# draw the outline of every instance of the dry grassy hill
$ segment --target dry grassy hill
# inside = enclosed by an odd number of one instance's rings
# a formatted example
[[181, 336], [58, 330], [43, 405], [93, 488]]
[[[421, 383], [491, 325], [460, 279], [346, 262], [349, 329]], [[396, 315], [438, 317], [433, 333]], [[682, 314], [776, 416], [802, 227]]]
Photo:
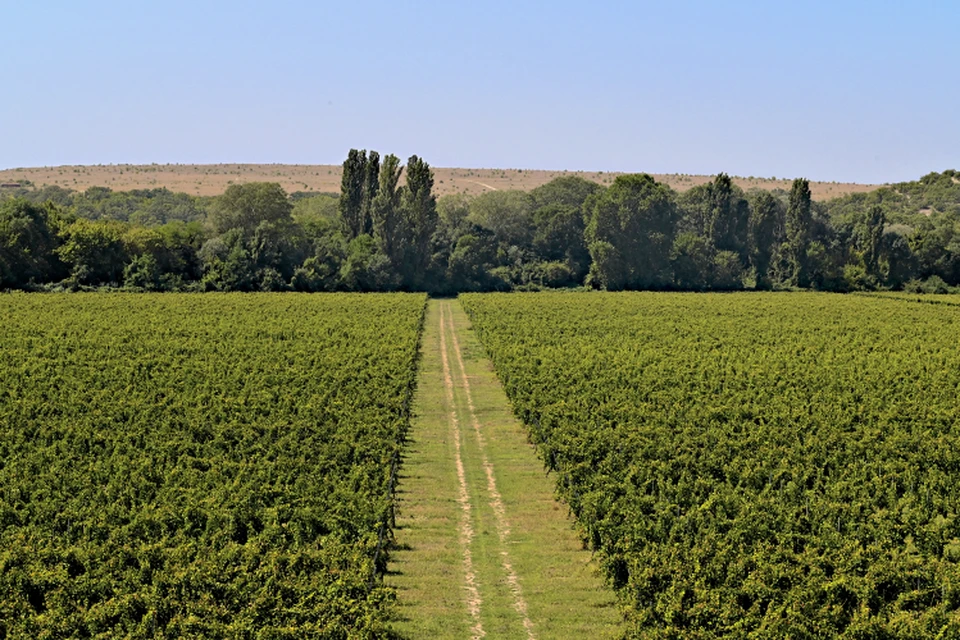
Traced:
[[[279, 182], [287, 191], [339, 192], [342, 167], [338, 165], [231, 164], [201, 165], [175, 164], [151, 165], [112, 165], [47, 167], [0, 170], [0, 183], [16, 183], [27, 179], [37, 186], [54, 185], [82, 191], [92, 186], [104, 186], [119, 190], [165, 187], [173, 191], [199, 195], [218, 195], [232, 184], [259, 181]], [[490, 190], [518, 189], [529, 190], [562, 175], [577, 175], [601, 184], [610, 184], [619, 173], [506, 169], [435, 168], [435, 191], [440, 195], [455, 193], [477, 194]], [[827, 182], [810, 182], [813, 199], [824, 200], [853, 193], [874, 190], [878, 185]], [[713, 176], [675, 174], [654, 174], [655, 178], [680, 192], [706, 182]], [[750, 178], [736, 177], [733, 181], [743, 188], [782, 189], [789, 190], [791, 181], [786, 179]]]

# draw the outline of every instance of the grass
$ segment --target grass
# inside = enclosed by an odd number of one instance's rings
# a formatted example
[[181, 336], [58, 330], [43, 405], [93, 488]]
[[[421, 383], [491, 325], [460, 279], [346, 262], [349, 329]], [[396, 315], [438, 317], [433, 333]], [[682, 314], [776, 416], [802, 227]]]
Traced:
[[[468, 320], [457, 301], [431, 301], [428, 309], [418, 390], [414, 408], [416, 416], [401, 474], [397, 542], [386, 581], [397, 589], [399, 617], [396, 629], [408, 637], [469, 638], [476, 622], [468, 610], [463, 547], [459, 528], [464, 518], [458, 495], [460, 485], [456, 465], [458, 439], [469, 503], [469, 520], [474, 532], [469, 547], [479, 598], [479, 623], [489, 638], [603, 638], [618, 635], [620, 619], [612, 592], [602, 586], [589, 552], [584, 550], [565, 507], [554, 500], [554, 479], [547, 476], [521, 425], [517, 422], [490, 363], [469, 326]], [[445, 347], [451, 387], [446, 387], [442, 343]], [[448, 324], [441, 338], [441, 307]]]
[[[340, 192], [342, 167], [337, 165], [231, 164], [203, 165], [183, 164], [126, 165], [125, 164], [21, 168], [0, 170], [0, 183], [30, 180], [35, 186], [56, 185], [83, 191], [92, 186], [105, 186], [117, 191], [124, 190], [165, 187], [172, 191], [211, 197], [223, 193], [229, 184], [257, 181], [279, 182], [286, 191]], [[490, 187], [499, 190], [530, 190], [558, 177], [574, 175], [602, 184], [610, 184], [619, 173], [579, 171], [562, 171], [515, 169], [466, 169], [434, 167], [435, 177], [434, 193], [441, 195], [459, 193], [474, 195], [488, 192]], [[816, 200], [824, 200], [853, 193], [872, 191], [880, 186], [844, 183], [810, 182], [812, 197]], [[674, 174], [652, 174], [658, 180], [681, 192], [710, 181], [713, 176]], [[777, 188], [789, 191], [792, 180], [734, 177], [732, 181], [745, 190], [756, 188], [771, 190]], [[636, 172], [642, 172], [645, 168], [637, 167]]]

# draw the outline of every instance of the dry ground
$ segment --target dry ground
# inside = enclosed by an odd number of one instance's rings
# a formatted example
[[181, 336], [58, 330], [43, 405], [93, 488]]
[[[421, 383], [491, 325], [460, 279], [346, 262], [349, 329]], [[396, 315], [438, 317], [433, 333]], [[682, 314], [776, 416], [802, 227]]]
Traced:
[[[24, 168], [0, 170], [0, 184], [29, 180], [37, 186], [56, 185], [81, 191], [93, 186], [104, 186], [119, 190], [165, 187], [176, 192], [184, 192], [194, 195], [219, 195], [231, 184], [259, 181], [278, 182], [288, 191], [340, 192], [341, 167], [336, 165], [232, 164], [200, 165], [179, 164], [147, 165], [103, 165]], [[601, 172], [494, 169], [435, 168], [435, 191], [440, 195], [455, 193], [477, 194], [490, 190], [516, 189], [529, 190], [562, 175], [576, 175], [603, 184], [610, 184], [618, 174]], [[812, 197], [817, 200], [824, 200], [853, 193], [874, 190], [878, 185], [823, 182], [811, 182]], [[708, 182], [713, 177], [681, 174], [654, 174], [655, 178], [680, 191]], [[733, 178], [741, 188], [790, 189], [790, 179], [752, 178]]]

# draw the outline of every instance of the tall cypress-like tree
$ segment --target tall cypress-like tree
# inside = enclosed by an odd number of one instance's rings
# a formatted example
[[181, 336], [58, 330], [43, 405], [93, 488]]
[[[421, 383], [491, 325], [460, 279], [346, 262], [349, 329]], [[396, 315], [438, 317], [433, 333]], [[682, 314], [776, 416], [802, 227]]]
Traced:
[[866, 215], [865, 228], [863, 235], [863, 258], [865, 268], [868, 274], [878, 280], [880, 279], [879, 262], [882, 244], [884, 227], [886, 222], [882, 207], [875, 205], [869, 209]]
[[790, 194], [785, 223], [789, 258], [791, 269], [790, 283], [794, 286], [804, 287], [808, 285], [807, 252], [810, 241], [810, 233], [812, 224], [811, 209], [811, 194], [808, 179], [799, 178], [794, 180]]
[[399, 183], [402, 167], [397, 156], [391, 154], [384, 157], [379, 173], [379, 186], [371, 206], [372, 231], [381, 252], [389, 258], [395, 269], [400, 270], [403, 265], [403, 251], [405, 243], [405, 229], [400, 209], [402, 190]]
[[748, 204], [742, 196], [742, 191], [734, 185], [730, 177], [724, 173], [720, 173], [708, 186], [708, 197], [707, 236], [717, 250], [734, 251], [741, 255], [741, 259], [746, 259], [749, 210]]
[[407, 185], [402, 196], [403, 219], [408, 231], [409, 244], [403, 278], [406, 285], [411, 288], [422, 288], [431, 257], [431, 240], [437, 226], [438, 218], [436, 207], [436, 199], [432, 192], [434, 177], [429, 164], [415, 155], [409, 158], [406, 168], [406, 179]]
[[356, 237], [367, 231], [365, 220], [364, 202], [367, 191], [366, 184], [368, 178], [366, 150], [351, 149], [343, 165], [343, 171], [341, 185], [341, 196], [339, 202], [339, 208], [343, 230], [348, 240]]
[[363, 233], [368, 234], [372, 234], [372, 212], [373, 202], [376, 197], [379, 187], [380, 159], [378, 152], [370, 150], [364, 170], [364, 179], [361, 208], [361, 220]]
[[756, 272], [756, 289], [769, 289], [771, 284], [768, 273], [779, 229], [782, 224], [782, 206], [772, 194], [766, 191], [756, 193], [752, 203], [750, 221], [750, 228], [751, 260]]

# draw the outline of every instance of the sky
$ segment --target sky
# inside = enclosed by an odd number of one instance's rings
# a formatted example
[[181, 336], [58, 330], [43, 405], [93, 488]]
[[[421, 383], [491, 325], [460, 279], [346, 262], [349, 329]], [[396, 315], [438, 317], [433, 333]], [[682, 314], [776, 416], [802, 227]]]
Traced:
[[257, 163], [340, 164], [351, 147], [425, 158], [432, 166], [738, 175], [879, 183], [908, 180], [960, 165], [960, 3], [955, 0], [754, 2], [635, 1], [463, 2], [274, 0], [270, 2], [84, 0], [1, 2], [4, 27], [0, 40], [0, 168], [86, 164], [151, 163]]

